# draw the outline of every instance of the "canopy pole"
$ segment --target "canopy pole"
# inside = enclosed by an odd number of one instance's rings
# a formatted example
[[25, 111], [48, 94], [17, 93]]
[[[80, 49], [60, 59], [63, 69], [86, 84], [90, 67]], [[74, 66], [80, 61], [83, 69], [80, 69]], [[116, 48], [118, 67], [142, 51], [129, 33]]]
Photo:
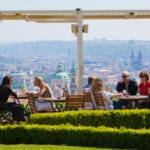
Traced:
[[77, 61], [78, 65], [76, 66], [78, 67], [77, 70], [78, 70], [77, 73], [77, 77], [78, 83], [77, 81], [78, 85], [78, 93], [82, 94], [83, 92], [83, 38], [82, 23], [83, 25], [82, 10], [80, 9], [76, 9], [77, 13], [77, 57], [78, 55]]

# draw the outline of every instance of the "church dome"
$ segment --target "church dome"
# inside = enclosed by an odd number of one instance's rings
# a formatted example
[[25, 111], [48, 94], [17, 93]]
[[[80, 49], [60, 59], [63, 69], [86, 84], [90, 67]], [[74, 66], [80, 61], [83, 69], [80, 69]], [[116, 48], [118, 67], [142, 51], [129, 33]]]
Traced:
[[57, 72], [53, 74], [53, 79], [70, 79], [70, 78], [67, 72]]
[[70, 79], [70, 78], [67, 72], [64, 71], [64, 67], [60, 62], [59, 65], [57, 67], [57, 72], [53, 74], [52, 78], [55, 79]]

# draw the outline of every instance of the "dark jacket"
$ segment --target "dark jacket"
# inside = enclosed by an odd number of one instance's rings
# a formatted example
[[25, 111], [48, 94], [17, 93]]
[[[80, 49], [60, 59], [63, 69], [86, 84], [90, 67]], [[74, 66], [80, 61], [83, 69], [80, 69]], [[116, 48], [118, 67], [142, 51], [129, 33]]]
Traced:
[[[136, 81], [132, 80], [129, 80], [128, 87], [127, 86], [128, 92], [130, 95], [136, 95], [138, 90], [138, 86]], [[126, 90], [126, 86], [124, 82], [122, 80], [120, 83], [119, 81], [116, 87], [116, 90], [119, 92], [123, 92], [123, 90]]]
[[17, 98], [17, 94], [16, 93], [12, 91], [13, 90], [7, 87], [1, 86], [0, 87], [0, 104], [6, 103], [8, 99], [9, 96], [11, 95], [15, 97], [16, 98]]

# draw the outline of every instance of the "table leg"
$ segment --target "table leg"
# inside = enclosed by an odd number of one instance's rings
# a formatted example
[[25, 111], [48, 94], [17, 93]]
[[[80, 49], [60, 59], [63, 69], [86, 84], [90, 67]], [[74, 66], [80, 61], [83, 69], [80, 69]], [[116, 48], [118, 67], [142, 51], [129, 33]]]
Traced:
[[30, 97], [28, 98], [29, 102], [29, 106], [31, 107], [31, 111], [33, 114], [36, 113], [35, 100], [34, 98]]

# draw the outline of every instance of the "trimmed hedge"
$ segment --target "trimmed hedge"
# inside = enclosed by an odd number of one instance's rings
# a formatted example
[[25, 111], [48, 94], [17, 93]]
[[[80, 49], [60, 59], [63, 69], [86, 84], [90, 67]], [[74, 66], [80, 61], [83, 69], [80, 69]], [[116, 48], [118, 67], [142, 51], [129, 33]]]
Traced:
[[54, 145], [61, 144], [73, 145], [84, 146], [104, 147], [113, 148], [139, 148], [150, 149], [150, 144], [148, 144], [150, 140], [150, 130], [148, 129], [140, 129], [138, 130], [121, 128], [121, 129], [112, 128], [100, 127], [96, 128], [92, 127], [87, 127], [61, 126], [52, 126], [40, 125], [42, 126], [36, 125], [29, 125], [23, 126], [0, 126], [0, 143], [3, 144], [56, 144]]
[[83, 126], [91, 126], [95, 127], [102, 126], [111, 127], [115, 127], [119, 128], [121, 127], [137, 129], [146, 128], [150, 128], [150, 110], [122, 110], [102, 111], [87, 111], [83, 110], [85, 111], [70, 111], [58, 113], [35, 114], [31, 116], [31, 123], [36, 124], [58, 125], [63, 124], [70, 124], [76, 126], [82, 125]]

